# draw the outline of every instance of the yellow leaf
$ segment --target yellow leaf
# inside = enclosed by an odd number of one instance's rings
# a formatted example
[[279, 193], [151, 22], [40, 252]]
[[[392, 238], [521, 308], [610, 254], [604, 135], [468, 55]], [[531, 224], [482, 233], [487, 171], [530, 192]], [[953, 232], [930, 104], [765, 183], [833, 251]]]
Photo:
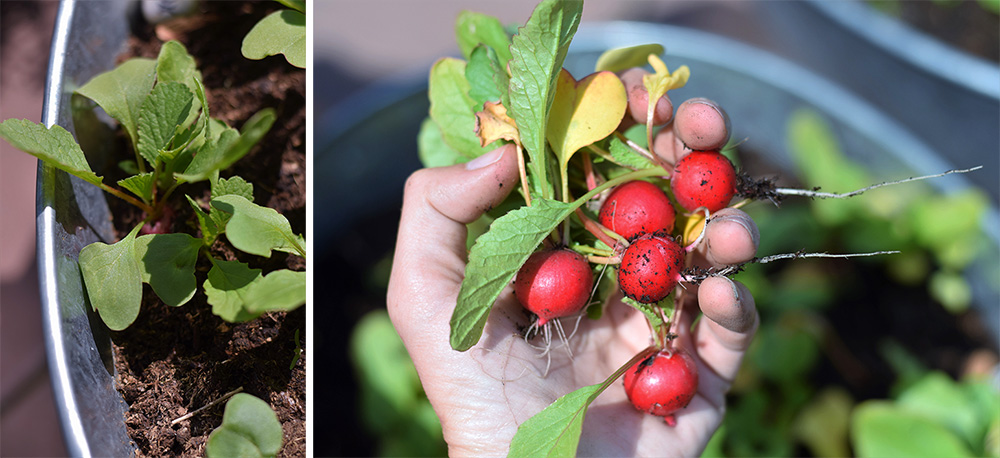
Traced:
[[520, 145], [520, 140], [515, 121], [507, 115], [507, 110], [500, 102], [484, 102], [484, 109], [476, 113], [477, 124], [476, 125], [476, 133], [479, 137], [481, 141], [481, 146], [485, 146], [497, 140], [502, 139], [511, 141]]
[[663, 61], [656, 54], [649, 54], [648, 61], [656, 73], [647, 74], [643, 76], [643, 83], [648, 95], [647, 120], [647, 143], [651, 149], [653, 144], [652, 137], [652, 121], [654, 114], [656, 103], [668, 90], [679, 88], [684, 86], [690, 77], [690, 70], [686, 65], [682, 65], [672, 73], [670, 72]]
[[567, 70], [563, 69], [558, 77], [556, 89], [547, 124], [546, 135], [548, 142], [559, 159], [563, 178], [564, 196], [567, 186], [566, 167], [573, 154], [580, 149], [612, 134], [623, 118], [627, 105], [627, 97], [623, 82], [613, 73], [605, 71], [594, 73], [577, 82]]
[[683, 226], [683, 245], [686, 246], [696, 241], [702, 234], [705, 228], [706, 220], [706, 212], [696, 212], [687, 216]]

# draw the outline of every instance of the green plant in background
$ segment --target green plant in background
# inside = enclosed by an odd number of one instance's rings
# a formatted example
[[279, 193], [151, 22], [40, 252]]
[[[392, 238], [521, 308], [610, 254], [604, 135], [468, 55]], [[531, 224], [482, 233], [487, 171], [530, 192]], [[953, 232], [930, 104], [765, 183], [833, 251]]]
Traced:
[[206, 455], [211, 458], [224, 457], [267, 458], [275, 457], [281, 449], [283, 440], [283, 432], [281, 424], [274, 413], [266, 402], [254, 396], [244, 393], [238, 393], [227, 401], [223, 416], [222, 424], [211, 433], [206, 444]]
[[283, 54], [290, 65], [305, 69], [307, 60], [306, 51], [306, 18], [305, 14], [306, 6], [304, 0], [275, 0], [291, 9], [275, 11], [257, 23], [245, 37], [241, 49], [243, 56], [249, 59], [258, 60], [272, 55]]
[[[272, 109], [265, 109], [251, 117], [239, 131], [210, 116], [204, 88], [193, 58], [178, 41], [164, 43], [157, 59], [133, 58], [107, 72], [97, 75], [75, 92], [91, 100], [120, 123], [135, 155], [133, 160], [122, 161], [120, 167], [132, 175], [117, 182], [119, 188], [108, 185], [91, 169], [83, 150], [70, 133], [58, 125], [49, 128], [26, 120], [10, 119], [0, 123], [0, 136], [16, 147], [41, 159], [47, 165], [67, 172], [141, 209], [146, 217], [121, 240], [111, 244], [96, 242], [82, 248], [78, 260], [90, 301], [110, 330], [123, 330], [137, 318], [142, 300], [142, 284], [146, 282], [165, 304], [179, 307], [194, 297], [197, 287], [195, 264], [200, 253], [213, 264], [202, 287], [215, 314], [230, 322], [245, 321], [272, 310], [291, 310], [305, 303], [305, 273], [282, 269], [265, 274], [243, 262], [214, 259], [209, 249], [223, 233], [235, 249], [265, 258], [276, 250], [306, 257], [304, 238], [292, 232], [288, 220], [276, 211], [253, 203], [253, 185], [240, 177], [221, 178], [219, 174], [245, 155], [269, 130], [276, 117]], [[174, 212], [169, 197], [182, 185], [207, 181], [211, 186], [211, 201], [206, 203], [185, 194], [196, 215], [201, 238], [182, 233], [164, 233], [170, 226]]]
[[[836, 306], [844, 291], [858, 286], [852, 274], [829, 275], [836, 267], [821, 260], [800, 260], [793, 266], [774, 271], [751, 265], [737, 277], [754, 292], [763, 319], [732, 391], [723, 427], [716, 434], [703, 456], [791, 456], [799, 444], [817, 456], [1000, 456], [997, 439], [1000, 435], [1000, 393], [996, 387], [975, 379], [957, 381], [923, 366], [903, 345], [887, 337], [877, 349], [896, 375], [892, 399], [860, 401], [841, 385], [815, 386], [809, 381], [822, 358], [845, 352], [844, 343], [852, 331], [834, 329], [823, 312]], [[928, 294], [952, 314], [967, 313], [972, 297], [966, 275], [972, 267], [1000, 272], [979, 223], [988, 206], [986, 195], [977, 189], [942, 196], [924, 184], [914, 184], [906, 193], [872, 190], [865, 198], [830, 201], [786, 202], [780, 209], [760, 204], [745, 207], [760, 227], [762, 252], [793, 250], [801, 246], [826, 247], [832, 250], [898, 249], [899, 255], [861, 261], [882, 269], [887, 278], [903, 286], [927, 288]], [[788, 119], [788, 143], [804, 187], [819, 186], [849, 188], [876, 180], [864, 167], [845, 157], [829, 125], [816, 112], [801, 110]]]
[[444, 456], [447, 452], [438, 418], [423, 392], [416, 370], [402, 342], [384, 309], [367, 313], [355, 327], [351, 335], [350, 353], [360, 387], [362, 420], [367, 430], [378, 438], [377, 452], [379, 456]]
[[907, 456], [947, 456], [951, 457], [1000, 456], [1000, 397], [995, 386], [983, 381], [965, 380], [958, 382], [939, 372], [928, 372], [892, 400], [878, 400], [866, 401], [857, 406], [852, 413], [851, 440], [859, 456], [874, 457]]

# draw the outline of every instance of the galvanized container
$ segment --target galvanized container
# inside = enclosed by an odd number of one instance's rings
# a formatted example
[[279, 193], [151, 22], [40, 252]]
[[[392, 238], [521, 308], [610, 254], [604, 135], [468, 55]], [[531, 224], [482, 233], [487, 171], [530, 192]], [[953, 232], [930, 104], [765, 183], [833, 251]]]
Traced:
[[[134, 455], [135, 447], [126, 433], [124, 413], [128, 408], [115, 388], [115, 372], [108, 330], [87, 300], [77, 259], [80, 249], [95, 241], [114, 242], [112, 225], [105, 197], [99, 189], [63, 172], [40, 163], [37, 178], [36, 210], [37, 250], [46, 347], [55, 398], [64, 433], [68, 454], [78, 457]], [[59, 7], [52, 44], [42, 117], [45, 126], [60, 125], [79, 138], [90, 134], [74, 124], [71, 98], [74, 90], [98, 73], [111, 69], [129, 34], [129, 2], [125, 0], [95, 2], [64, 0]], [[105, 130], [108, 126], [99, 123], [87, 126], [86, 130]], [[92, 164], [103, 163], [97, 158], [89, 158]]]

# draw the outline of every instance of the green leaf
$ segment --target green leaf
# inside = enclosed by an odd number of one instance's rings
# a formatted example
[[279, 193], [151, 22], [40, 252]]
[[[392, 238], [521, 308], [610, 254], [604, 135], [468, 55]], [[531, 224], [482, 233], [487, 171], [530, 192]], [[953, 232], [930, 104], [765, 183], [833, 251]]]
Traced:
[[111, 329], [118, 331], [127, 328], [137, 317], [140, 309], [142, 297], [142, 271], [135, 253], [135, 241], [141, 224], [135, 227], [125, 238], [111, 245], [96, 242], [86, 246], [79, 252], [79, 263], [91, 303], [107, 326]]
[[304, 13], [306, 12], [306, 7], [305, 0], [274, 0], [279, 3], [289, 8], [291, 8], [299, 12]]
[[673, 295], [669, 295], [668, 297], [655, 304], [648, 304], [639, 302], [627, 297], [622, 297], [622, 302], [627, 305], [641, 312], [647, 319], [651, 326], [657, 328], [663, 325], [664, 323], [658, 310], [661, 308], [666, 309], [665, 315], [669, 316], [673, 308]]
[[850, 395], [845, 389], [838, 387], [829, 387], [824, 389], [815, 395], [811, 401], [800, 409], [792, 425], [792, 429], [797, 439], [807, 445], [814, 456], [823, 456], [830, 457], [851, 455], [848, 438], [850, 416], [854, 403]]
[[[392, 324], [386, 311], [382, 309], [373, 311], [364, 315], [352, 331], [350, 342], [350, 356], [365, 389], [382, 398], [394, 414], [410, 411], [420, 398], [420, 381], [414, 365], [406, 351], [402, 341]], [[375, 416], [379, 419], [385, 418], [385, 412], [378, 412]]]
[[34, 156], [51, 166], [64, 171], [94, 185], [101, 185], [102, 177], [97, 176], [90, 167], [82, 150], [71, 134], [62, 127], [57, 125], [47, 128], [42, 124], [23, 119], [9, 119], [0, 123], [0, 136], [16, 148]]
[[479, 237], [470, 252], [468, 262], [455, 309], [450, 321], [451, 327], [450, 340], [452, 348], [461, 351], [467, 350], [478, 342], [493, 304], [501, 292], [512, 280], [521, 266], [541, 242], [556, 226], [573, 212], [577, 205], [545, 199], [534, 199], [531, 207], [525, 207], [509, 212], [492, 223], [488, 232]]
[[[185, 84], [192, 93], [198, 92], [202, 75], [198, 70], [194, 59], [187, 51], [182, 43], [172, 40], [162, 44], [157, 60], [156, 70], [157, 76], [157, 85], [171, 82]], [[197, 105], [192, 105], [187, 116], [181, 124], [186, 126], [194, 120], [198, 113]]]
[[924, 417], [901, 409], [886, 401], [866, 401], [854, 409], [851, 425], [851, 437], [855, 453], [861, 457], [965, 457], [974, 456], [961, 439], [940, 424]]
[[[183, 84], [170, 82], [156, 85], [140, 107], [140, 114], [138, 122], [138, 151], [153, 167], [170, 148], [172, 140], [193, 106], [194, 96], [190, 90]], [[173, 159], [173, 155], [162, 158], [166, 161]]]
[[201, 79], [201, 75], [197, 68], [195, 60], [187, 51], [183, 44], [175, 40], [171, 40], [163, 44], [158, 55], [156, 66], [157, 84], [161, 84], [171, 82], [186, 84], [193, 93], [196, 89], [192, 79]]
[[455, 29], [456, 39], [464, 57], [469, 59], [473, 51], [478, 45], [483, 44], [493, 49], [497, 55], [502, 68], [506, 68], [506, 63], [512, 58], [509, 48], [511, 43], [510, 38], [500, 21], [496, 17], [469, 11], [462, 11], [456, 20]]
[[656, 353], [657, 348], [651, 346], [641, 351], [619, 368], [603, 382], [578, 389], [561, 397], [520, 425], [512, 440], [508, 456], [513, 457], [529, 456], [534, 457], [575, 457], [587, 408], [599, 395], [634, 365]]
[[609, 145], [609, 152], [615, 162], [626, 167], [637, 169], [651, 168], [657, 166], [653, 162], [642, 156], [617, 137], [616, 136], [611, 138]]
[[979, 442], [987, 425], [980, 416], [974, 399], [968, 395], [961, 385], [953, 380], [946, 374], [939, 372], [930, 372], [901, 394], [897, 401], [897, 405], [906, 411], [921, 415], [946, 427], [952, 432], [965, 440], [967, 444], [975, 444]]
[[227, 402], [221, 426], [211, 433], [206, 444], [206, 452], [209, 457], [275, 457], [281, 449], [283, 438], [282, 427], [271, 407], [265, 401], [246, 393], [237, 393]]
[[[211, 181], [211, 197], [213, 198], [228, 195], [237, 195], [243, 197], [253, 203], [253, 185], [238, 176], [234, 176], [229, 179], [220, 179]], [[232, 215], [215, 207], [210, 207], [207, 217], [213, 229], [215, 227], [215, 236], [224, 232], [227, 224]]]
[[143, 201], [148, 203], [152, 198], [152, 191], [154, 187], [152, 171], [147, 173], [137, 174], [118, 181], [118, 185], [128, 190], [142, 199]]
[[470, 158], [460, 153], [449, 146], [443, 140], [441, 131], [438, 126], [432, 119], [428, 117], [422, 123], [417, 139], [419, 159], [424, 167], [436, 167], [453, 165], [459, 163], [467, 162]]
[[152, 234], [140, 236], [136, 239], [134, 252], [142, 273], [142, 281], [149, 284], [160, 299], [169, 306], [181, 306], [194, 296], [196, 289], [195, 266], [202, 240], [183, 233], [171, 233], [169, 234]]
[[227, 237], [234, 247], [248, 253], [266, 257], [270, 256], [272, 249], [307, 257], [301, 239], [292, 232], [289, 222], [285, 217], [273, 209], [255, 204], [238, 195], [227, 195], [212, 199], [211, 205], [232, 215], [225, 229]]
[[248, 298], [245, 307], [248, 312], [258, 314], [273, 311], [290, 311], [304, 304], [306, 300], [306, 273], [283, 269], [272, 272], [257, 280], [251, 285]]
[[253, 185], [242, 178], [238, 176], [233, 176], [228, 179], [222, 178], [211, 183], [211, 195], [213, 198], [228, 195], [238, 195], [251, 202], [254, 200], [253, 193]]
[[664, 53], [664, 49], [662, 45], [658, 44], [645, 44], [634, 46], [611, 49], [604, 52], [598, 59], [595, 66], [595, 72], [603, 71], [620, 72], [635, 67], [640, 67], [646, 65], [649, 54], [660, 55]]
[[250, 284], [261, 276], [261, 269], [250, 269], [247, 264], [237, 261], [224, 261], [212, 259], [213, 266], [209, 272], [203, 286], [208, 302], [212, 307], [212, 313], [227, 321], [232, 322], [241, 322], [256, 318], [259, 314], [251, 314], [245, 310], [245, 305], [249, 299]]
[[490, 150], [480, 145], [480, 140], [476, 133], [476, 120], [475, 113], [479, 108], [469, 94], [470, 86], [465, 77], [466, 62], [452, 58], [444, 58], [437, 61], [432, 67], [429, 81], [428, 94], [430, 102], [429, 114], [441, 130], [444, 142], [462, 155], [469, 158], [477, 157]]
[[228, 128], [221, 133], [216, 141], [207, 142], [200, 148], [197, 154], [183, 174], [174, 174], [177, 179], [188, 182], [202, 181], [211, 178], [217, 171], [226, 169], [249, 152], [268, 132], [275, 120], [275, 113], [273, 109], [267, 108], [255, 114], [244, 124], [242, 132], [237, 134], [234, 129]]
[[108, 72], [100, 73], [75, 92], [93, 100], [102, 107], [107, 114], [114, 118], [123, 126], [133, 145], [137, 146], [140, 107], [145, 99], [152, 89], [156, 76], [156, 61], [144, 58], [134, 58], [124, 62]]
[[[186, 129], [178, 129], [171, 142], [172, 148], [168, 154], [172, 156], [189, 147], [195, 150], [204, 143], [204, 139], [208, 137], [211, 119], [209, 113], [209, 108], [206, 97], [204, 87], [199, 79], [192, 79], [194, 87], [193, 91], [199, 101], [199, 105], [192, 104], [190, 119], [198, 114], [200, 106], [201, 117], [195, 123], [191, 123]], [[179, 164], [173, 164], [177, 170], [182, 170], [188, 166], [189, 162], [180, 167]], [[191, 121], [186, 120], [184, 125]], [[201, 136], [204, 131], [205, 135]]]
[[575, 457], [587, 408], [606, 387], [605, 382], [578, 389], [561, 397], [543, 410], [520, 425], [511, 443], [509, 457]]
[[[806, 187], [821, 187], [824, 191], [837, 192], [846, 192], [861, 188], [871, 184], [871, 179], [863, 167], [847, 159], [843, 154], [832, 129], [826, 121], [813, 111], [803, 109], [792, 113], [788, 122], [788, 133], [789, 151], [804, 180]], [[821, 202], [815, 202], [812, 206], [815, 215], [822, 223], [834, 225], [847, 223], [863, 203], [855, 199], [828, 199]]]
[[496, 53], [491, 47], [479, 46], [473, 50], [465, 69], [465, 77], [470, 86], [468, 94], [473, 99], [475, 108], [482, 107], [483, 103], [489, 101], [502, 101], [502, 96], [506, 96], [507, 85], [498, 85], [494, 77], [498, 72], [502, 73], [506, 83], [506, 74], [500, 66]]
[[305, 68], [307, 62], [306, 53], [306, 17], [302, 12], [290, 10], [280, 10], [270, 14], [255, 25], [243, 40], [241, 51], [244, 57], [254, 60], [259, 60], [272, 55], [283, 54], [290, 65], [301, 68]]
[[[214, 218], [210, 217], [210, 214], [205, 212], [195, 200], [186, 194], [185, 196], [192, 207], [199, 224], [199, 228], [201, 232], [204, 245], [211, 246], [222, 231], [224, 226], [219, 225]], [[218, 213], [226, 214], [223, 212], [217, 212]], [[212, 212], [216, 212], [213, 208]]]
[[546, 0], [537, 6], [527, 22], [512, 39], [511, 52], [512, 57], [508, 65], [510, 73], [508, 115], [516, 121], [521, 140], [531, 159], [528, 165], [533, 177], [533, 189], [540, 197], [551, 198], [553, 194], [548, 176], [545, 137], [548, 113], [555, 93], [556, 82], [569, 47], [570, 42], [578, 27], [583, 6], [583, 1], [568, 1]]

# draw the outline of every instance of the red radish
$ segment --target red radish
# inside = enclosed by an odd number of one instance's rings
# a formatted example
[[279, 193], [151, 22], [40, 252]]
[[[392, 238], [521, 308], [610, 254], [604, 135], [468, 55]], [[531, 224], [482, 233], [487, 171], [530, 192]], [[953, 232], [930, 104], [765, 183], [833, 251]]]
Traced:
[[671, 188], [679, 204], [686, 210], [690, 212], [700, 207], [706, 207], [711, 213], [726, 207], [736, 193], [737, 177], [735, 169], [729, 159], [716, 151], [694, 151], [677, 162], [670, 180]]
[[157, 234], [166, 234], [171, 232], [171, 228], [174, 216], [174, 210], [170, 205], [163, 206], [159, 219], [147, 222], [140, 230], [140, 235]]
[[645, 233], [669, 233], [673, 227], [676, 213], [667, 195], [658, 186], [646, 181], [631, 181], [616, 187], [604, 202], [599, 213], [599, 221], [602, 225], [631, 240]]
[[667, 297], [673, 290], [679, 280], [685, 261], [685, 250], [672, 239], [652, 234], [646, 234], [633, 241], [623, 254], [618, 275], [619, 285], [626, 296], [642, 303], [655, 303]]
[[519, 271], [514, 282], [515, 296], [524, 307], [538, 316], [537, 326], [543, 326], [551, 319], [573, 315], [583, 309], [590, 297], [593, 284], [593, 275], [589, 264], [585, 258], [576, 252], [566, 249], [538, 251], [532, 254]]
[[624, 383], [626, 394], [629, 400], [638, 410], [663, 417], [668, 425], [675, 426], [676, 420], [673, 414], [688, 405], [696, 393], [698, 386], [698, 371], [693, 359], [685, 350], [677, 348], [670, 351], [662, 350], [646, 359], [635, 364], [625, 372]]

